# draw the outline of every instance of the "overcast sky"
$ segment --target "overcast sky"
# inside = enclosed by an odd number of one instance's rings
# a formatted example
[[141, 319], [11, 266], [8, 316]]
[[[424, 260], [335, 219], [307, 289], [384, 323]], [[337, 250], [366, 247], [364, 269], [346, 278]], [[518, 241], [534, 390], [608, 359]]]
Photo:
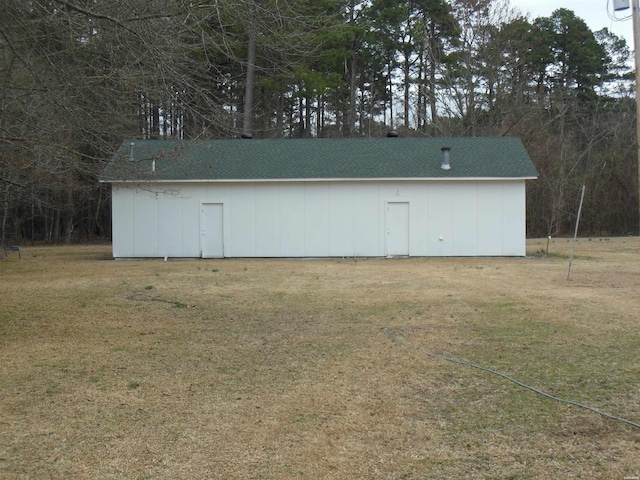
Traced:
[[583, 19], [594, 32], [606, 27], [615, 34], [625, 38], [630, 49], [634, 49], [632, 23], [629, 17], [631, 9], [615, 13], [615, 16], [620, 19], [628, 19], [624, 21], [611, 20], [610, 15], [614, 17], [613, 6], [613, 0], [511, 0], [511, 4], [519, 9], [524, 13], [530, 13], [532, 19], [541, 16], [545, 17], [550, 16], [553, 11], [560, 8], [565, 8], [573, 11], [579, 17]]

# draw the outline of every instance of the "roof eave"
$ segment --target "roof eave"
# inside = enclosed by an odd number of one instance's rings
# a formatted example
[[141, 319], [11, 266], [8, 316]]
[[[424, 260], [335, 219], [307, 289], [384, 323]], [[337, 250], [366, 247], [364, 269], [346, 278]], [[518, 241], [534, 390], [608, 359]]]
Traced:
[[253, 182], [257, 183], [292, 182], [355, 182], [400, 181], [510, 181], [533, 180], [537, 179], [537, 176], [497, 177], [451, 177], [376, 177], [372, 178], [366, 177], [342, 178], [286, 178], [264, 179], [241, 178], [225, 179], [134, 179], [126, 180], [122, 179], [118, 180], [114, 179], [109, 180], [99, 179], [99, 183], [128, 183], [132, 184], [147, 183], [240, 183]]

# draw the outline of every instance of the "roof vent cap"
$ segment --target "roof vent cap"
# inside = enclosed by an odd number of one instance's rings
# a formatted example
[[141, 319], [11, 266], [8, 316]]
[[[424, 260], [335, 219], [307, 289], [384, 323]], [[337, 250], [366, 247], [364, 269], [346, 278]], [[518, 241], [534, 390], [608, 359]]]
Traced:
[[442, 154], [442, 160], [441, 169], [446, 171], [451, 169], [450, 160], [450, 155], [451, 147], [446, 146], [441, 148]]
[[252, 139], [253, 137], [254, 136], [250, 133], [243, 133], [241, 136], [242, 139]]
[[399, 136], [397, 131], [393, 130], [392, 130], [388, 132], [387, 135], [388, 138], [395, 138]]

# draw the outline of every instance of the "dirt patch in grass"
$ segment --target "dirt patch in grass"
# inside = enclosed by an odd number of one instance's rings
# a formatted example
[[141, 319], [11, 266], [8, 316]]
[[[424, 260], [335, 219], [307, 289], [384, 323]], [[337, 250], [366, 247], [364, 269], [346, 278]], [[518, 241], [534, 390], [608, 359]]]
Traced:
[[[379, 260], [283, 260], [111, 261], [109, 247], [22, 248], [22, 259], [12, 256], [0, 262], [0, 478], [253, 478], [257, 479], [434, 478], [622, 478], [640, 476], [640, 429], [590, 412], [546, 399], [496, 376], [429, 357], [424, 351], [481, 364], [551, 393], [640, 423], [640, 329], [640, 239], [636, 238], [579, 239], [569, 281], [567, 275], [570, 240], [545, 240], [529, 240], [527, 258], [438, 258]], [[384, 329], [411, 349], [384, 335]]]

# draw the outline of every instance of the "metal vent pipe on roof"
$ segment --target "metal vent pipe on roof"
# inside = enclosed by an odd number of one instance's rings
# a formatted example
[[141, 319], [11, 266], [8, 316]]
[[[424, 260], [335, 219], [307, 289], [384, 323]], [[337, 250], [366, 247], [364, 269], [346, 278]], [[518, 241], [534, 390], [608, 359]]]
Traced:
[[441, 148], [442, 154], [442, 160], [441, 169], [445, 170], [449, 170], [451, 169], [450, 160], [450, 155], [451, 147], [443, 147]]
[[134, 159], [134, 142], [131, 142], [130, 145], [129, 161], [133, 161]]

